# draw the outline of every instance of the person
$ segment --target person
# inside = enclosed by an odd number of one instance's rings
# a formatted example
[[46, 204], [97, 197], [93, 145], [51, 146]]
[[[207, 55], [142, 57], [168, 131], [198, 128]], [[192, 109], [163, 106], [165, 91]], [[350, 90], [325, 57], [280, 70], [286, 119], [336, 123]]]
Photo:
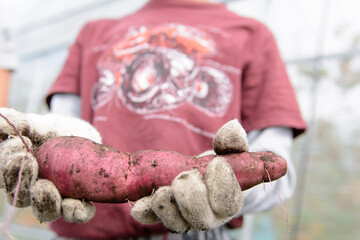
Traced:
[[10, 38], [10, 36], [9, 32], [6, 28], [2, 27], [0, 27], [0, 107], [3, 107], [7, 106], [8, 100], [8, 94], [11, 76], [12, 71], [14, 71], [18, 64], [18, 60], [16, 55], [14, 52], [14, 45]]
[[[85, 25], [70, 48], [68, 57], [58, 77], [50, 89], [46, 99], [51, 113], [80, 118], [90, 123], [100, 132], [103, 143], [125, 152], [131, 153], [146, 149], [168, 149], [188, 155], [196, 155], [213, 148], [212, 143], [218, 129], [231, 120], [238, 119], [246, 131], [250, 151], [272, 151], [288, 160], [288, 173], [272, 183], [284, 200], [290, 198], [295, 189], [296, 177], [290, 154], [293, 139], [305, 130], [306, 125], [302, 117], [284, 65], [272, 34], [263, 24], [255, 20], [237, 15], [227, 10], [225, 4], [211, 3], [205, 0], [151, 0], [136, 12], [120, 19], [104, 19], [90, 22]], [[244, 192], [244, 202], [241, 210], [225, 223], [205, 231], [190, 230], [180, 234], [174, 234], [161, 223], [148, 225], [140, 222], [131, 215], [131, 204], [117, 204], [95, 203], [96, 209], [94, 217], [85, 223], [71, 223], [60, 218], [50, 224], [50, 228], [58, 235], [59, 239], [230, 239], [227, 229], [241, 225], [242, 215], [269, 210], [280, 204], [277, 194], [263, 191], [263, 186], [258, 185]]]

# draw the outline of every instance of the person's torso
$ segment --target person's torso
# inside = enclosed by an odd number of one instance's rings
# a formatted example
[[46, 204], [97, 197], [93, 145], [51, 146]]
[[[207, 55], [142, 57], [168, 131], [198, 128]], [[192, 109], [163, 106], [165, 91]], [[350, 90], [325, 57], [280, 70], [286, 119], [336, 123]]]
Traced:
[[190, 4], [168, 3], [172, 1], [156, 0], [137, 13], [118, 21], [108, 20], [95, 22], [89, 31], [91, 31], [82, 48], [82, 78], [83, 118], [90, 121], [101, 133], [105, 143], [122, 151], [131, 152], [147, 149], [164, 149], [173, 150], [186, 154], [198, 154], [211, 148], [212, 140], [217, 130], [227, 121], [241, 117], [241, 109], [240, 94], [242, 69], [248, 57], [247, 47], [251, 33], [249, 29], [253, 22], [229, 12], [222, 5], [208, 4], [195, 8]]
[[[150, 3], [140, 11], [121, 20], [103, 20], [90, 23], [88, 32], [83, 37], [81, 56], [81, 94], [83, 101], [82, 118], [89, 121], [100, 131], [104, 143], [124, 152], [132, 152], [148, 149], [167, 149], [190, 155], [196, 155], [212, 148], [212, 141], [216, 132], [223, 124], [235, 118], [241, 119], [241, 106], [240, 97], [242, 70], [248, 58], [248, 47], [254, 25], [253, 21], [228, 12], [224, 6], [212, 4], [196, 5], [180, 1], [183, 5], [176, 1], [158, 0]], [[130, 216], [128, 204], [99, 204], [94, 219], [85, 224], [81, 224], [81, 228], [86, 230], [89, 236], [127, 237], [142, 236], [167, 231], [161, 225], [149, 226], [140, 224]], [[73, 234], [80, 225], [65, 223], [61, 220], [51, 226], [59, 233]]]

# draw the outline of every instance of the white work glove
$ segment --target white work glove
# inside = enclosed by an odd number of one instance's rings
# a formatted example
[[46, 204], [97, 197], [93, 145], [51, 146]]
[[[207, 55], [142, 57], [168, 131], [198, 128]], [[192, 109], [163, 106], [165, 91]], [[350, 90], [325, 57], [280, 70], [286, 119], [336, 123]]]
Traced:
[[[48, 114], [47, 115], [25, 114], [9, 108], [0, 108], [0, 112], [6, 119], [0, 115], [0, 188], [5, 188], [5, 194], [9, 204], [13, 203], [18, 184], [19, 172], [23, 165], [19, 188], [15, 206], [21, 208], [31, 206], [34, 214], [40, 222], [50, 222], [55, 220], [63, 215], [65, 220], [69, 222], [86, 222], [94, 216], [95, 212], [95, 208], [92, 203], [70, 198], [63, 199], [55, 186], [50, 181], [42, 179], [38, 179], [38, 165], [33, 153], [44, 142], [49, 139], [60, 136], [78, 136], [88, 138], [101, 144], [101, 138], [99, 132], [88, 123], [82, 120], [74, 118]], [[18, 137], [20, 132], [22, 137]]]
[[178, 233], [182, 233], [191, 230], [203, 231], [218, 227], [226, 223], [239, 213], [243, 204], [243, 193], [231, 167], [227, 162], [225, 158], [221, 157], [222, 154], [243, 152], [248, 150], [248, 146], [245, 132], [240, 124], [237, 120], [232, 120], [226, 124], [219, 130], [214, 139], [214, 149], [211, 154], [219, 154], [209, 164], [206, 169], [204, 178], [197, 169], [183, 172], [174, 179], [171, 185], [159, 188], [150, 196], [144, 197], [137, 201], [131, 210], [132, 217], [145, 224], [151, 224], [162, 222], [171, 232]]

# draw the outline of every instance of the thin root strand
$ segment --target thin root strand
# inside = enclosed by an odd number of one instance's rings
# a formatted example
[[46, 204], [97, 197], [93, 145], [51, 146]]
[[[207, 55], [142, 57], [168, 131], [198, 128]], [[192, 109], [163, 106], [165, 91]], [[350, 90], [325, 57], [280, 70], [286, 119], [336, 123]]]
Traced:
[[[7, 239], [12, 239], [12, 237], [10, 231], [10, 226], [11, 216], [13, 215], [15, 208], [21, 183], [22, 174], [25, 164], [25, 157], [23, 157], [21, 166], [18, 175], [18, 179], [17, 184], [15, 190], [12, 206], [12, 207], [7, 216], [5, 224]], [[28, 153], [34, 156], [32, 149], [30, 148], [23, 137], [21, 133], [9, 119], [2, 114], [0, 112], [0, 117], [2, 117], [14, 130], [23, 143]]]
[[[289, 240], [290, 227], [289, 224], [288, 212], [285, 206], [278, 190], [273, 186], [270, 175], [269, 171], [265, 168], [264, 169], [266, 172], [268, 176], [269, 182], [272, 188], [276, 193], [279, 199], [281, 205], [286, 215], [287, 234], [287, 240]], [[268, 196], [269, 196], [267, 192], [266, 193], [265, 184], [264, 186], [264, 190], [267, 195]]]

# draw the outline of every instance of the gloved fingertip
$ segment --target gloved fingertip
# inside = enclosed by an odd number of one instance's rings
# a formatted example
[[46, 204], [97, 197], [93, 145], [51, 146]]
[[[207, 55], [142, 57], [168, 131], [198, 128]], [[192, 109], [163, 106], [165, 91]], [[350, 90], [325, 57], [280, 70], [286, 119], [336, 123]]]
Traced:
[[155, 191], [155, 192], [151, 198], [152, 202], [151, 203], [151, 207], [155, 214], [160, 218], [164, 225], [164, 226], [168, 228], [170, 232], [175, 233], [183, 233], [189, 229], [189, 225], [180, 212], [172, 191], [172, 188], [168, 186], [162, 187]]
[[[25, 152], [20, 153], [16, 153], [9, 156], [7, 163], [3, 166], [2, 171], [1, 181], [3, 181], [3, 184], [7, 198], [8, 203], [12, 205], [16, 200], [15, 207], [22, 208], [30, 206], [30, 197], [29, 188], [35, 183], [38, 173], [38, 166], [36, 161], [33, 156]], [[22, 171], [21, 180], [20, 184], [18, 183], [20, 170]], [[17, 195], [15, 198], [15, 193]]]
[[50, 222], [54, 221], [62, 216], [61, 207], [62, 198], [59, 192], [53, 183], [47, 180], [41, 179], [36, 182], [30, 189], [31, 204], [33, 213], [37, 219], [41, 222]]
[[62, 201], [61, 206], [62, 211], [63, 215], [65, 221], [72, 223], [79, 222], [85, 223], [92, 219], [95, 214], [96, 210], [95, 206], [90, 202], [84, 201], [77, 199], [67, 198]]
[[151, 207], [151, 201], [150, 196], [146, 197], [145, 197], [138, 200], [132, 208], [131, 210], [131, 214], [135, 219], [144, 224], [154, 224], [160, 222], [160, 220], [156, 214], [153, 211]]
[[225, 218], [233, 216], [239, 212], [242, 207], [244, 198], [243, 193], [235, 175], [231, 167], [227, 162], [225, 158], [221, 157], [215, 157], [209, 164], [206, 170], [205, 177], [205, 183], [207, 187], [208, 192], [208, 196], [209, 202], [213, 211], [219, 216]]
[[225, 124], [219, 129], [214, 138], [213, 144], [214, 150], [217, 155], [223, 155], [233, 153], [238, 153], [245, 152], [249, 151], [247, 138], [246, 136], [246, 132], [237, 119], [234, 119]]

